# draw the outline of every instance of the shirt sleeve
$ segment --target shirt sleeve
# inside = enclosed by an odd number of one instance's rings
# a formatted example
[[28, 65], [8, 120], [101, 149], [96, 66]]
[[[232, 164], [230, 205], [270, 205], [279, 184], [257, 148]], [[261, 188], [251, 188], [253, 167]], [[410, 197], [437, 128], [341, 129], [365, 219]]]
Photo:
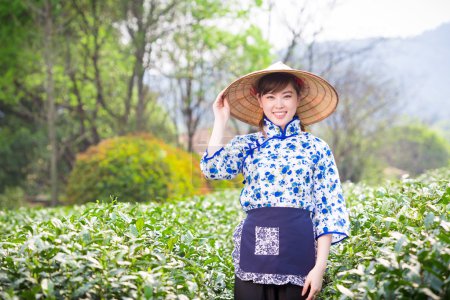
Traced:
[[319, 145], [317, 152], [314, 158], [317, 162], [313, 174], [313, 198], [315, 205], [314, 213], [312, 218], [316, 233], [316, 239], [325, 234], [332, 234], [332, 244], [336, 244], [349, 236], [350, 228], [349, 217], [345, 202], [337, 168], [333, 154], [327, 143], [322, 141]]
[[233, 139], [210, 156], [207, 149], [206, 150], [200, 162], [200, 167], [202, 172], [206, 178], [215, 180], [222, 179], [232, 179], [238, 174], [242, 172], [242, 166], [244, 158], [244, 144], [242, 139], [239, 135], [233, 138]]

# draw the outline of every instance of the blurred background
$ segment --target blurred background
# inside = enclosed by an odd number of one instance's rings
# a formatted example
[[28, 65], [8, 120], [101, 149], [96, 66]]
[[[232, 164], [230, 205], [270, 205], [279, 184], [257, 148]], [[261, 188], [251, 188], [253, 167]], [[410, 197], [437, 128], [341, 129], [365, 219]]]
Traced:
[[[159, 201], [243, 185], [241, 177], [229, 182], [206, 182], [199, 171], [199, 161], [207, 145], [213, 122], [212, 103], [219, 91], [234, 79], [251, 71], [264, 68], [277, 61], [321, 75], [335, 86], [340, 96], [337, 111], [324, 122], [310, 126], [307, 130], [327, 141], [333, 150], [342, 181], [363, 182], [376, 185], [387, 179], [417, 176], [427, 170], [450, 166], [450, 2], [445, 0], [375, 1], [364, 0], [318, 1], [259, 0], [249, 1], [183, 0], [123, 0], [109, 1], [87, 0], [0, 0], [0, 209], [36, 205], [57, 205], [118, 198], [123, 201]], [[232, 119], [227, 130], [227, 140], [235, 135], [253, 132], [257, 129]]]

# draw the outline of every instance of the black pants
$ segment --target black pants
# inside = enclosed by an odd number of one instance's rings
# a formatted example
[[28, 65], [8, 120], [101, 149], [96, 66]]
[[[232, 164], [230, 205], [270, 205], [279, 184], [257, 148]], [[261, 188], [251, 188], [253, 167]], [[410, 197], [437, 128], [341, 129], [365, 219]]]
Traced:
[[239, 278], [235, 275], [234, 298], [236, 300], [299, 300], [306, 299], [310, 290], [309, 288], [303, 297], [301, 294], [303, 287], [298, 285], [290, 284], [281, 285], [269, 284], [262, 284], [254, 283], [251, 281], [244, 281]]

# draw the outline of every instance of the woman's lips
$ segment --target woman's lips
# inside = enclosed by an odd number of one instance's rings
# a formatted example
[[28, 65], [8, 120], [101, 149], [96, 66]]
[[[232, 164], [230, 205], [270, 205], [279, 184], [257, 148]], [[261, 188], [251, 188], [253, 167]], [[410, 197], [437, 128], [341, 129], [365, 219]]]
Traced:
[[281, 119], [282, 119], [286, 116], [287, 112], [275, 112], [272, 114], [274, 114], [276, 118]]

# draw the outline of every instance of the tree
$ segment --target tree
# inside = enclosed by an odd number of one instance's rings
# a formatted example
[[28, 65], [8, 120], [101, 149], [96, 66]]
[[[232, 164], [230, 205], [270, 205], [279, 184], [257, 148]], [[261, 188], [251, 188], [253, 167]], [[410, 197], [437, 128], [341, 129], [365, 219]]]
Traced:
[[340, 72], [336, 69], [334, 75], [335, 86], [339, 92], [340, 96], [337, 110], [322, 123], [317, 125], [319, 131], [331, 145], [335, 156], [342, 179], [356, 182], [361, 180], [373, 165], [378, 136], [383, 135], [386, 130], [394, 122], [396, 115], [397, 95], [395, 88], [389, 80], [375, 72], [371, 75], [362, 72], [357, 68], [349, 65]]
[[270, 62], [269, 45], [262, 37], [261, 31], [253, 25], [236, 33], [232, 33], [215, 25], [211, 25], [210, 21], [215, 20], [239, 22], [239, 18], [243, 19], [247, 16], [248, 8], [240, 10], [231, 6], [230, 2], [225, 5], [222, 1], [212, 0], [205, 1], [194, 1], [187, 5], [184, 15], [186, 25], [173, 34], [173, 46], [165, 53], [171, 67], [170, 71], [164, 74], [171, 79], [171, 90], [173, 91], [174, 107], [172, 115], [173, 121], [180, 120], [187, 133], [187, 150], [193, 152], [193, 138], [201, 121], [212, 116], [208, 113], [211, 109], [211, 102], [219, 91], [224, 88], [225, 80], [252, 69], [256, 67], [263, 66]]
[[[156, 105], [156, 89], [151, 88], [157, 84], [149, 80], [149, 72], [154, 64], [156, 44], [161, 44], [163, 39], [179, 25], [175, 21], [177, 14], [178, 2], [152, 1], [137, 0], [116, 2], [108, 1], [85, 0], [71, 2], [77, 13], [74, 30], [79, 36], [82, 47], [70, 55], [67, 60], [70, 64], [69, 72], [74, 92], [77, 96], [78, 102], [77, 109], [81, 118], [86, 118], [90, 113], [82, 109], [87, 103], [91, 114], [89, 118], [94, 139], [94, 144], [98, 142], [97, 126], [91, 126], [100, 115], [107, 118], [106, 122], [110, 123], [113, 131], [122, 135], [129, 132], [149, 130], [156, 127], [164, 127], [167, 119], [160, 120], [162, 109]], [[95, 102], [87, 101], [80, 87], [91, 84], [95, 92]], [[155, 129], [154, 133], [157, 137], [161, 132]], [[157, 124], [151, 122], [156, 118]], [[86, 64], [86, 59], [91, 64]]]
[[[26, 172], [29, 171], [27, 167], [37, 156], [36, 150], [41, 148], [32, 137], [36, 135], [36, 125], [41, 119], [38, 113], [33, 114], [32, 111], [39, 111], [39, 106], [35, 106], [32, 101], [24, 101], [29, 90], [18, 88], [23, 85], [23, 80], [30, 72], [31, 63], [37, 56], [27, 45], [33, 44], [34, 36], [31, 30], [34, 26], [30, 13], [22, 2], [18, 1], [0, 1], [0, 23], [2, 24], [0, 34], [0, 79], [0, 194], [8, 187], [19, 186], [24, 184]], [[39, 97], [38, 102], [42, 104]]]
[[382, 143], [380, 143], [377, 151], [387, 166], [391, 166], [408, 172], [412, 176], [418, 175], [428, 170], [448, 166], [450, 162], [450, 144], [441, 136], [435, 131], [424, 124], [414, 123], [413, 124], [399, 125], [392, 128], [383, 136]]
[[133, 46], [134, 62], [133, 75], [130, 79], [127, 97], [125, 100], [129, 108], [132, 94], [132, 84], [137, 84], [137, 104], [135, 109], [136, 113], [136, 130], [143, 130], [145, 126], [145, 114], [148, 98], [145, 97], [144, 90], [144, 77], [145, 71], [150, 69], [154, 65], [152, 61], [154, 53], [155, 43], [159, 40], [163, 39], [168, 33], [176, 29], [179, 24], [174, 20], [177, 16], [177, 9], [180, 9], [180, 1], [173, 0], [169, 1], [147, 0], [135, 0], [129, 1], [122, 1], [123, 10], [126, 14], [125, 19], [125, 24], [130, 41]]
[[54, 68], [58, 54], [55, 45], [56, 36], [63, 30], [64, 24], [67, 20], [63, 3], [59, 1], [46, 0], [40, 3], [26, 2], [26, 6], [30, 9], [35, 20], [35, 23], [39, 29], [38, 36], [41, 36], [42, 45], [42, 51], [45, 79], [44, 87], [45, 101], [45, 107], [47, 126], [50, 160], [50, 177], [51, 199], [51, 204], [56, 205], [58, 201], [58, 142], [56, 134], [56, 120]]
[[[133, 45], [121, 41], [123, 31], [119, 25], [125, 15], [121, 8], [111, 1], [86, 0], [67, 2], [51, 0], [38, 2], [10, 1], [5, 6], [0, 2], [2, 29], [0, 33], [1, 73], [0, 84], [0, 125], [12, 127], [7, 131], [0, 132], [0, 138], [8, 141], [1, 153], [7, 153], [7, 161], [12, 162], [22, 157], [22, 162], [4, 176], [21, 176], [22, 180], [10, 180], [9, 184], [27, 184], [27, 194], [31, 189], [30, 182], [25, 182], [25, 172], [29, 178], [39, 178], [36, 193], [45, 192], [50, 183], [44, 175], [51, 168], [51, 178], [61, 179], [53, 187], [63, 184], [74, 163], [76, 154], [106, 137], [135, 130], [132, 123], [137, 110], [134, 106], [137, 98], [131, 91], [128, 98], [127, 91], [137, 89], [134, 84], [127, 85], [133, 72], [129, 66], [133, 66]], [[155, 128], [155, 137], [171, 131], [164, 119], [158, 117], [164, 113], [162, 108], [153, 105], [150, 116], [158, 122], [155, 126], [151, 121], [147, 128]], [[22, 145], [30, 145], [26, 155], [20, 152], [11, 150], [16, 148], [18, 138], [29, 137], [29, 141], [20, 141]], [[144, 101], [150, 102], [158, 96], [144, 85], [141, 93], [144, 97]], [[48, 138], [41, 141], [35, 138], [46, 128]], [[50, 150], [51, 156], [45, 153]]]
[[[382, 43], [382, 39], [369, 40], [363, 43], [348, 43], [344, 45], [334, 42], [319, 42], [318, 39], [325, 30], [316, 18], [315, 9], [331, 12], [338, 3], [334, 0], [321, 2], [322, 6], [312, 1], [306, 1], [299, 5], [292, 5], [294, 13], [287, 14], [282, 22], [290, 35], [288, 45], [280, 54], [283, 60], [292, 67], [309, 71], [318, 74], [332, 83], [336, 88], [340, 97], [339, 105], [334, 113], [324, 121], [312, 127], [329, 142], [336, 158], [342, 180], [360, 181], [370, 168], [374, 167], [373, 149], [375, 145], [373, 141], [376, 134], [385, 129], [392, 120], [394, 115], [394, 109], [397, 101], [395, 88], [381, 71], [375, 72], [364, 69], [362, 62], [376, 46]], [[276, 2], [271, 7], [275, 11], [280, 3]]]
[[46, 73], [46, 79], [45, 90], [47, 106], [47, 121], [51, 155], [50, 166], [50, 170], [51, 202], [54, 207], [58, 201], [58, 174], [57, 170], [58, 156], [58, 151], [56, 133], [56, 125], [55, 100], [54, 89], [53, 68], [55, 56], [53, 35], [55, 35], [55, 23], [54, 18], [53, 5], [50, 0], [46, 0], [44, 4], [44, 8], [42, 12], [42, 16], [45, 20], [44, 31], [44, 57]]

